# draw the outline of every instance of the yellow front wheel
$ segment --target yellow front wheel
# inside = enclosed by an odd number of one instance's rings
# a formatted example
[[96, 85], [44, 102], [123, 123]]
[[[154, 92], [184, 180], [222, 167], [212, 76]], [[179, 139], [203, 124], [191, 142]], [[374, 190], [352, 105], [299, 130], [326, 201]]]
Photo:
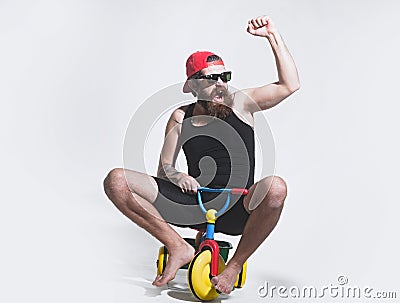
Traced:
[[234, 286], [236, 288], [242, 288], [244, 285], [246, 280], [247, 268], [247, 261], [243, 264], [241, 272], [238, 274], [237, 279]]
[[[219, 294], [212, 285], [210, 277], [211, 259], [211, 250], [206, 250], [201, 252], [197, 253], [191, 262], [188, 269], [188, 282], [192, 292], [198, 299], [205, 301], [213, 300], [219, 296]], [[222, 272], [225, 268], [225, 263], [222, 257], [219, 254], [219, 259], [218, 274]]]

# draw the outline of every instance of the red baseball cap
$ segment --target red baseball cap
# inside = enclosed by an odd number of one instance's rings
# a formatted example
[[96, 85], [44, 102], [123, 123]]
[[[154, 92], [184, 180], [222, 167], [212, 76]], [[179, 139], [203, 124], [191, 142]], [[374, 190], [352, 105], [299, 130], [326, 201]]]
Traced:
[[208, 51], [198, 51], [190, 55], [186, 62], [186, 71], [187, 79], [183, 87], [183, 91], [184, 93], [188, 93], [192, 92], [188, 84], [188, 79], [196, 73], [202, 70], [203, 69], [213, 65], [224, 65], [224, 63], [221, 59], [216, 61], [208, 62], [207, 63], [207, 58], [212, 55], [218, 56], [213, 53]]

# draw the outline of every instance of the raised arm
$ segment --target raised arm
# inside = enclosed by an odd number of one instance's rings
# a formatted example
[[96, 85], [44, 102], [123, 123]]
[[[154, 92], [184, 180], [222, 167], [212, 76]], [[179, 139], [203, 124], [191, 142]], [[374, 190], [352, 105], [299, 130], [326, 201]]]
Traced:
[[245, 110], [252, 113], [258, 111], [270, 108], [276, 105], [300, 88], [298, 73], [294, 61], [287, 48], [282, 38], [270, 17], [266, 16], [262, 16], [251, 19], [248, 23], [247, 31], [252, 35], [266, 38], [271, 46], [274, 54], [278, 75], [278, 81], [260, 87], [247, 89], [243, 90], [243, 96], [248, 96], [251, 98], [244, 98], [243, 101], [244, 102], [243, 106]]
[[181, 133], [181, 130], [184, 117], [184, 112], [180, 107], [172, 113], [168, 121], [165, 132], [165, 136], [163, 146], [161, 151], [157, 173], [157, 177], [165, 179], [173, 183], [181, 188], [183, 192], [194, 193], [197, 191], [197, 187], [200, 186], [197, 180], [183, 172], [179, 172], [175, 167], [176, 160], [181, 147], [179, 144], [179, 137]]

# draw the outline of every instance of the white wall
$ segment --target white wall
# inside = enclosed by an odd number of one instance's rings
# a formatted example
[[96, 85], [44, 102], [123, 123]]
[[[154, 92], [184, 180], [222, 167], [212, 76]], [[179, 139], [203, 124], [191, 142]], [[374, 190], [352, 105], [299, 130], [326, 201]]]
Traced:
[[277, 107], [265, 113], [274, 134], [277, 153], [276, 172], [289, 183], [289, 195], [281, 221], [272, 235], [250, 260], [248, 286], [230, 297], [233, 301], [245, 298], [262, 302], [267, 299], [258, 297], [256, 289], [266, 281], [280, 285], [324, 285], [335, 282], [340, 273], [349, 277], [349, 284], [398, 291], [399, 249], [396, 244], [399, 206], [397, 194], [399, 165], [397, 75], [400, 49], [396, 18], [400, 6], [397, 1], [250, 1], [195, 2], [191, 1], [0, 1], [0, 97], [2, 210], [0, 214], [0, 252], [1, 302], [39, 301], [44, 302], [130, 302], [134, 299], [164, 302], [175, 295], [150, 286], [158, 243], [118, 213], [102, 193], [102, 180], [109, 169], [122, 165], [123, 140], [126, 128], [136, 109], [149, 97], [161, 89], [184, 80], [184, 62], [193, 50], [210, 49], [221, 55], [234, 72], [234, 87], [247, 87], [275, 81], [276, 76], [272, 54], [266, 41], [250, 36], [245, 30], [247, 19], [262, 14], [269, 14], [275, 21], [297, 63], [301, 79], [301, 90]]

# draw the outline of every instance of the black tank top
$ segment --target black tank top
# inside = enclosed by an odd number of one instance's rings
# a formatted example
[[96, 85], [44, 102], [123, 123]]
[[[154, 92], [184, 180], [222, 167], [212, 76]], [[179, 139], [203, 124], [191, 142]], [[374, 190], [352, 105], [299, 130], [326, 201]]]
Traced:
[[215, 119], [203, 126], [193, 126], [191, 119], [193, 112], [196, 103], [192, 103], [187, 108], [184, 119], [180, 138], [180, 142], [186, 157], [188, 169], [188, 174], [197, 179], [201, 186], [220, 187], [226, 187], [230, 188], [234, 187], [249, 188], [254, 182], [255, 149], [254, 132], [253, 128], [238, 118], [233, 112], [223, 120]]

